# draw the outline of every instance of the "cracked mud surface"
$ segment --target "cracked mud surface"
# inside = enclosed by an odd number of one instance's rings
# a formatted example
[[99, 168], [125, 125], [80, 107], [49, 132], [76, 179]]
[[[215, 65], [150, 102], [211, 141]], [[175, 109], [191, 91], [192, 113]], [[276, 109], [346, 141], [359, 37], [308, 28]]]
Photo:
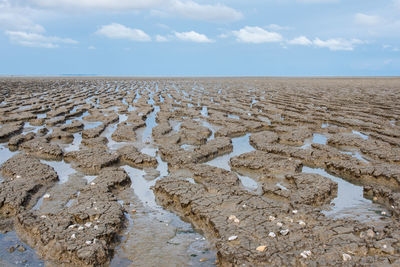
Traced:
[[400, 199], [400, 80], [395, 78], [313, 79], [246, 78], [240, 79], [102, 79], [11, 78], [0, 80], [0, 165], [0, 264], [13, 266], [41, 265], [56, 266], [262, 266], [375, 266], [400, 265], [399, 203]]

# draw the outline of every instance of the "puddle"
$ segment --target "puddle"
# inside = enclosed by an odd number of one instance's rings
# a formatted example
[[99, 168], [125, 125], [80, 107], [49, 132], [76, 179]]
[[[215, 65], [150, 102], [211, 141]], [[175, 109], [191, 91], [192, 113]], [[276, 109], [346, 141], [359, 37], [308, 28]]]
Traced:
[[232, 114], [228, 114], [227, 117], [230, 118], [235, 119], [239, 119], [241, 118], [237, 115]]
[[[19, 152], [16, 152], [18, 151], [13, 152], [8, 149], [5, 145], [0, 145], [0, 166], [10, 158]], [[3, 180], [3, 179], [0, 171], [0, 184]]]
[[25, 122], [24, 125], [23, 132], [26, 133], [32, 132], [34, 133], [38, 133], [39, 130], [45, 127], [46, 126], [34, 126], [29, 123], [30, 122]]
[[[3, 234], [0, 233], [0, 266], [8, 266], [12, 267], [27, 266], [33, 266], [38, 267], [45, 266], [44, 262], [38, 258], [34, 250], [27, 245], [20, 241], [17, 236], [15, 231], [14, 231]], [[20, 252], [17, 247], [13, 253], [11, 253], [8, 251], [11, 246], [16, 247], [17, 245], [22, 246], [26, 249], [24, 252]]]
[[340, 151], [341, 153], [349, 155], [359, 160], [364, 162], [365, 163], [369, 163], [369, 161], [363, 158], [359, 152], [353, 151], [355, 152], [349, 151]]
[[321, 126], [321, 128], [326, 128], [330, 126], [330, 124], [328, 123], [322, 123]]
[[307, 138], [304, 142], [304, 145], [299, 148], [305, 149], [311, 147], [311, 144], [319, 144], [326, 145], [327, 143], [328, 138], [324, 135], [322, 134], [314, 133], [312, 138], [308, 139]]
[[250, 191], [257, 191], [259, 188], [258, 183], [251, 178], [242, 175], [236, 172], [236, 174], [239, 178], [244, 187], [250, 189]]
[[76, 170], [73, 169], [69, 163], [65, 163], [64, 161], [52, 161], [40, 160], [41, 163], [48, 165], [54, 168], [54, 169], [58, 175], [59, 179], [59, 183], [62, 184], [68, 181], [69, 176], [72, 174], [76, 173]]
[[236, 172], [231, 170], [229, 163], [231, 158], [242, 154], [250, 152], [256, 150], [249, 144], [249, 138], [250, 134], [246, 134], [245, 136], [234, 138], [232, 138], [233, 151], [231, 153], [223, 155], [205, 163], [206, 164], [223, 169], [234, 172], [239, 178], [245, 188], [252, 192], [260, 190], [258, 183], [251, 178], [247, 176], [242, 175]]
[[327, 216], [331, 216], [335, 218], [351, 217], [356, 220], [363, 222], [370, 222], [370, 220], [381, 220], [383, 217], [380, 215], [382, 211], [386, 211], [388, 215], [389, 213], [383, 207], [379, 205], [374, 203], [370, 200], [364, 198], [363, 193], [363, 186], [358, 186], [348, 182], [345, 180], [327, 173], [325, 170], [317, 168], [311, 168], [304, 166], [302, 170], [303, 173], [312, 173], [321, 175], [330, 179], [338, 184], [338, 188], [337, 197], [331, 202], [333, 205], [330, 210], [324, 211], [322, 212]]
[[74, 151], [78, 151], [82, 140], [82, 136], [81, 133], [77, 132], [79, 133], [74, 133], [73, 136], [74, 137], [73, 142], [67, 145], [63, 145], [63, 150], [66, 152]]
[[264, 116], [258, 116], [256, 117], [262, 121], [267, 123], [267, 125], [271, 125], [271, 120], [268, 118]]
[[152, 130], [156, 125], [157, 127], [156, 116], [159, 111], [160, 111], [160, 107], [158, 106], [154, 106], [154, 111], [150, 113], [150, 114], [146, 119], [146, 126], [143, 132], [142, 137], [142, 142], [144, 143], [148, 142], [147, 143], [152, 141]]
[[207, 106], [203, 106], [201, 111], [201, 115], [205, 117], [206, 117], [210, 116], [208, 114], [208, 110]]
[[84, 125], [84, 130], [85, 130], [97, 127], [101, 125], [102, 125], [103, 122], [93, 122], [83, 121]]
[[36, 114], [38, 119], [45, 118], [47, 117], [47, 114], [45, 113], [41, 113], [43, 114]]
[[366, 140], [370, 137], [367, 135], [366, 135], [354, 130], [352, 130], [352, 133], [359, 136], [365, 140]]
[[170, 120], [169, 122], [174, 132], [179, 132], [180, 130], [180, 129], [182, 122], [173, 120]]
[[184, 144], [184, 145], [179, 146], [186, 151], [192, 151], [197, 147], [193, 145], [188, 145]]
[[277, 186], [283, 190], [288, 191], [288, 188], [287, 188], [281, 184], [280, 183], [276, 183], [276, 187]]
[[250, 152], [256, 150], [250, 145], [249, 140], [249, 138], [250, 134], [246, 134], [245, 136], [234, 138], [232, 138], [233, 151], [230, 153], [216, 158], [212, 160], [207, 162], [206, 164], [216, 167], [225, 169], [226, 170], [231, 171], [231, 169], [229, 163], [231, 158], [235, 156], [237, 156], [244, 153]]

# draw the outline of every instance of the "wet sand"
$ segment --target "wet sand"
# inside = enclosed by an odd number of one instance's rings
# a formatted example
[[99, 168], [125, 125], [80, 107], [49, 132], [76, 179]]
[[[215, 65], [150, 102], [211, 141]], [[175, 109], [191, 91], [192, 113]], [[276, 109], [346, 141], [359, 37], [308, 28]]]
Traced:
[[0, 259], [2, 265], [18, 266], [271, 266], [400, 265], [399, 195], [400, 183], [400, 78], [200, 78], [129, 79], [125, 78], [10, 78], [0, 80]]

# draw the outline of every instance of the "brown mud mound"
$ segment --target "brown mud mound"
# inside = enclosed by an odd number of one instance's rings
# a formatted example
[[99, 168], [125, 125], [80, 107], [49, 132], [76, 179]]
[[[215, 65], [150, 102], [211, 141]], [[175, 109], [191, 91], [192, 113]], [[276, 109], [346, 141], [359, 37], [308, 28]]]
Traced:
[[50, 143], [45, 139], [41, 138], [35, 138], [35, 139], [22, 143], [20, 147], [27, 153], [35, 156], [42, 159], [58, 160], [62, 159], [63, 153], [62, 149], [56, 144]]
[[98, 174], [102, 168], [108, 167], [115, 164], [119, 162], [119, 155], [115, 153], [110, 153], [103, 149], [98, 147], [96, 148], [92, 148], [76, 151], [72, 151], [65, 154], [64, 159], [65, 161], [74, 163], [77, 168], [82, 170], [84, 173], [91, 174]]
[[23, 128], [23, 124], [21, 123], [13, 123], [11, 124], [7, 124], [3, 125], [0, 129], [0, 141], [11, 137], [12, 136], [21, 132]]
[[72, 266], [96, 266], [103, 265], [110, 261], [113, 249], [118, 242], [118, 234], [122, 229], [124, 225], [124, 211], [122, 207], [117, 201], [115, 195], [121, 190], [130, 185], [131, 181], [126, 172], [121, 169], [105, 169], [100, 172], [99, 176], [83, 189], [74, 203], [68, 208], [56, 214], [42, 214], [37, 211], [32, 211], [22, 214], [16, 218], [16, 230], [20, 238], [36, 249], [38, 254], [44, 259], [54, 261], [60, 264], [66, 264]]
[[291, 173], [300, 172], [302, 167], [302, 162], [298, 160], [288, 159], [285, 157], [255, 150], [257, 151], [254, 151], [242, 154], [236, 157], [231, 158], [230, 163], [233, 169], [246, 170], [253, 171], [258, 173], [267, 175], [270, 174], [287, 173]]
[[117, 152], [120, 156], [120, 161], [132, 167], [138, 168], [151, 167], [156, 167], [158, 163], [157, 162], [156, 158], [150, 156], [142, 153], [137, 150], [134, 146], [130, 145], [119, 148]]
[[23, 154], [18, 154], [5, 162], [1, 167], [1, 173], [5, 180], [0, 185], [0, 231], [9, 230], [12, 228], [12, 221], [14, 217], [20, 213], [33, 207], [41, 196], [58, 180], [57, 174], [52, 167], [41, 163], [37, 158]]
[[316, 174], [301, 174], [291, 175], [285, 175], [285, 187], [275, 185], [271, 187], [270, 185], [264, 183], [263, 190], [264, 196], [277, 197], [280, 199], [285, 199], [291, 203], [294, 208], [304, 204], [317, 206], [328, 203], [337, 195], [337, 184], [329, 179]]

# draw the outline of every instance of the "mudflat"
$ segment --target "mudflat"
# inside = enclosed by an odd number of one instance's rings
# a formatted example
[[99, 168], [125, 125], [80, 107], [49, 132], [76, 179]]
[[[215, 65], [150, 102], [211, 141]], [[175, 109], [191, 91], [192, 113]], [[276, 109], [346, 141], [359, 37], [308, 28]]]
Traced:
[[400, 78], [98, 78], [9, 78], [0, 80], [0, 262], [12, 266], [202, 266], [400, 266]]

